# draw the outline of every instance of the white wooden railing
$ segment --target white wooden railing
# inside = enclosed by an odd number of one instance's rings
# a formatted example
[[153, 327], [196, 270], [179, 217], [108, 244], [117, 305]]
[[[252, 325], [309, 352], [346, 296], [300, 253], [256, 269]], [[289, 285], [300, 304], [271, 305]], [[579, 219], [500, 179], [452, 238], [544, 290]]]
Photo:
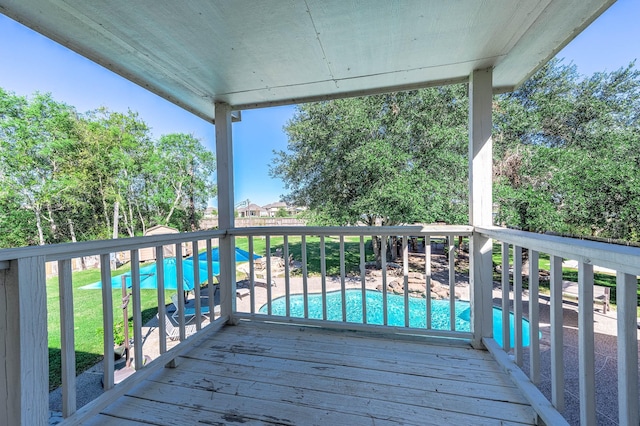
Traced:
[[[512, 373], [513, 378], [530, 397], [531, 402], [538, 413], [554, 413], [546, 408], [551, 405], [561, 412], [565, 409], [565, 389], [563, 331], [562, 269], [563, 259], [578, 260], [578, 293], [579, 385], [580, 425], [597, 425], [596, 408], [594, 306], [594, 265], [616, 270], [617, 315], [618, 423], [622, 425], [637, 425], [639, 420], [638, 413], [638, 378], [637, 277], [640, 273], [640, 249], [626, 246], [537, 234], [502, 228], [476, 228], [475, 232], [501, 243], [502, 260], [501, 268], [503, 272], [512, 269], [513, 284], [510, 288], [509, 272], [502, 274], [501, 293], [503, 313], [502, 348], [491, 338], [482, 339], [486, 346]], [[539, 299], [539, 268], [538, 263], [541, 252], [550, 256], [550, 300], [551, 400], [547, 401], [540, 392], [533, 389], [531, 384], [540, 384]], [[522, 299], [522, 250], [528, 250], [530, 270], [528, 275], [529, 289], [529, 310], [527, 314], [530, 324], [529, 361], [529, 378], [525, 378], [523, 371], [512, 367], [523, 365], [523, 353], [521, 319], [524, 315]], [[509, 328], [508, 313], [511, 308], [515, 317], [513, 360], [503, 355], [509, 350]], [[546, 424], [558, 424], [564, 420], [551, 414], [546, 418], [542, 417]], [[513, 260], [510, 264], [510, 250]]]
[[[274, 316], [280, 321], [289, 321], [299, 323], [324, 321], [323, 326], [356, 329], [365, 329], [398, 333], [422, 334], [444, 337], [471, 339], [471, 330], [456, 330], [456, 289], [454, 237], [468, 238], [471, 234], [471, 226], [402, 226], [398, 227], [295, 227], [251, 228], [235, 229], [229, 233], [235, 237], [248, 237], [249, 252], [255, 253], [256, 239], [264, 240], [266, 252], [256, 252], [261, 255], [274, 252], [274, 238], [280, 237], [277, 249], [285, 260], [290, 259], [291, 247], [295, 243], [297, 260], [292, 263], [286, 261], [281, 265], [274, 264], [280, 257], [267, 256], [264, 262], [267, 266], [260, 277], [257, 272], [256, 261], [250, 262], [245, 271], [247, 286], [249, 290], [249, 306], [244, 311], [236, 309], [235, 317], [274, 321]], [[432, 278], [431, 261], [422, 261], [418, 280], [424, 302], [425, 327], [415, 327], [410, 324], [409, 302], [412, 297], [409, 288], [410, 269], [409, 264], [410, 244], [421, 241], [424, 259], [432, 259], [431, 241], [441, 241], [446, 260], [448, 277], [445, 284], [453, 297], [449, 297], [449, 329], [432, 326]], [[370, 247], [372, 236], [397, 238], [400, 249], [397, 264], [399, 287], [404, 303], [401, 323], [391, 324], [388, 317], [389, 307], [388, 298], [390, 275], [387, 271], [387, 244], [380, 244], [381, 273], [379, 286], [372, 286], [371, 279], [367, 277], [366, 266], [372, 263], [372, 249], [365, 250], [365, 244]], [[381, 291], [382, 317], [378, 324], [371, 324], [367, 319], [367, 290]], [[339, 271], [332, 283], [327, 273], [328, 259], [327, 246], [329, 240], [338, 246], [332, 255], [339, 260]], [[347, 293], [349, 289], [359, 291], [358, 321], [347, 317], [354, 312], [347, 312]], [[339, 303], [342, 312], [337, 316], [328, 316], [328, 296], [333, 291], [340, 292]], [[319, 257], [319, 277], [313, 278], [309, 276], [309, 257], [313, 254]], [[348, 277], [346, 256], [357, 259], [357, 277]], [[317, 298], [323, 312], [315, 317], [309, 313], [310, 297]], [[293, 293], [302, 298], [302, 309], [296, 313], [292, 312], [291, 301]], [[275, 296], [281, 296], [285, 312], [273, 313], [273, 304]], [[347, 247], [345, 239], [352, 236], [351, 251]], [[309, 241], [313, 237], [318, 247], [310, 248]], [[321, 281], [315, 287], [310, 284], [310, 280]], [[369, 263], [366, 257], [368, 252], [370, 256]]]
[[[0, 370], [0, 424], [43, 424], [48, 412], [48, 372], [45, 262], [58, 261], [62, 347], [63, 414], [66, 418], [76, 411], [74, 310], [87, 308], [73, 305], [71, 260], [80, 256], [101, 255], [101, 282], [111, 283], [110, 254], [130, 250], [135, 343], [141, 340], [141, 319], [138, 249], [153, 247], [157, 255], [156, 266], [163, 267], [162, 246], [174, 245], [179, 260], [183, 242], [192, 244], [193, 254], [204, 248], [210, 254], [212, 246], [229, 247], [247, 237], [249, 251], [263, 256], [279, 248], [282, 259], [288, 259], [295, 246], [294, 265], [286, 261], [278, 271], [274, 258], [266, 255], [263, 276], [256, 277], [256, 262], [249, 262], [246, 272], [249, 295], [236, 298], [236, 281], [245, 278], [231, 266], [225, 270], [232, 278], [221, 283], [221, 316], [214, 321], [213, 328], [245, 318], [307, 323], [329, 327], [372, 330], [380, 332], [420, 334], [482, 342], [512, 375], [546, 424], [560, 424], [563, 420], [552, 407], [562, 410], [564, 397], [563, 376], [561, 266], [563, 257], [580, 261], [580, 391], [582, 424], [593, 424], [595, 416], [593, 301], [593, 264], [618, 270], [617, 292], [618, 314], [618, 383], [620, 424], [638, 424], [636, 278], [640, 273], [640, 249], [535, 234], [499, 228], [476, 228], [475, 234], [470, 226], [314, 228], [310, 227], [248, 228], [47, 246], [0, 250], [0, 354], [5, 358], [5, 369]], [[431, 326], [431, 262], [424, 262], [425, 311], [426, 326], [419, 328], [409, 326], [409, 246], [412, 238], [425, 238], [425, 259], [432, 259], [432, 240], [443, 241], [448, 278], [445, 284], [452, 296], [456, 291], [454, 240], [456, 236], [493, 239], [501, 243], [505, 253], [503, 270], [508, 271], [508, 250], [513, 246], [513, 293], [508, 289], [508, 276], [504, 273], [502, 305], [504, 316], [512, 308], [517, 326], [513, 360], [507, 355], [509, 338], [508, 317], [503, 322], [503, 348], [499, 347], [491, 335], [491, 318], [491, 306], [481, 306], [486, 301], [491, 305], [493, 284], [473, 277], [474, 265], [470, 266], [471, 331], [457, 330], [455, 326], [455, 297], [449, 297], [450, 329], [442, 330]], [[367, 259], [366, 240], [372, 236], [397, 237], [401, 243], [400, 262], [404, 322], [390, 326], [387, 315], [388, 305], [387, 245], [381, 245], [382, 272], [381, 285], [383, 318], [380, 324], [368, 324], [366, 296], [361, 299], [362, 324], [348, 320], [345, 301], [347, 289], [355, 289], [364, 296], [370, 285], [366, 273]], [[538, 304], [530, 302], [528, 314], [522, 311], [522, 280], [520, 252], [529, 249], [531, 269], [529, 299], [537, 301], [537, 260], [539, 252], [551, 255], [551, 296], [552, 398], [548, 402], [534, 385], [540, 377]], [[113, 387], [113, 324], [112, 288], [106, 285], [102, 292], [104, 340], [104, 382], [107, 389]], [[524, 360], [519, 325], [523, 316], [529, 316], [531, 328], [529, 379], [518, 367]], [[341, 315], [331, 321], [327, 316], [327, 296], [334, 290], [340, 293]], [[327, 274], [329, 240], [337, 248], [338, 272], [334, 280]], [[148, 367], [169, 363], [183, 344], [167, 352], [166, 340], [160, 339], [160, 358]], [[209, 301], [215, 300], [212, 258], [207, 256], [208, 277], [196, 277], [196, 281], [208, 283]], [[321, 318], [313, 318], [309, 312], [309, 299], [314, 292], [323, 306]], [[159, 319], [165, 315], [164, 282], [160, 280], [157, 296]], [[296, 293], [302, 295], [303, 313], [292, 315], [291, 301]], [[275, 315], [273, 308], [276, 297], [284, 297], [284, 315]], [[312, 257], [318, 257], [320, 274], [315, 278], [309, 272]], [[181, 314], [179, 321], [179, 340], [187, 338], [185, 319]], [[141, 350], [134, 344], [135, 365], [144, 370]], [[357, 272], [349, 276], [346, 258], [357, 259]], [[184, 307], [183, 293], [178, 291], [179, 310]], [[159, 334], [166, 335], [164, 321], [159, 321]], [[194, 288], [196, 302], [200, 300], [200, 286]], [[178, 277], [182, 274], [181, 261], [177, 260]], [[471, 264], [475, 252], [472, 246], [469, 251]], [[232, 263], [230, 251], [224, 255]], [[315, 288], [311, 280], [321, 281]], [[473, 329], [480, 323], [484, 330]]]
[[[47, 262], [58, 262], [58, 274], [60, 310], [62, 405], [63, 416], [68, 417], [76, 411], [76, 371], [74, 331], [74, 310], [97, 308], [73, 305], [72, 258], [100, 255], [101, 283], [109, 283], [102, 286], [102, 308], [104, 369], [103, 384], [106, 391], [114, 387], [114, 324], [110, 261], [112, 253], [130, 251], [131, 265], [131, 294], [134, 337], [133, 358], [137, 369], [145, 368], [142, 350], [142, 321], [140, 299], [140, 270], [138, 249], [151, 247], [155, 249], [158, 272], [157, 306], [159, 319], [164, 318], [166, 313], [163, 271], [163, 246], [175, 245], [177, 281], [181, 287], [183, 274], [181, 251], [184, 243], [190, 243], [195, 254], [201, 247], [211, 253], [212, 241], [226, 237], [222, 231], [205, 231], [186, 234], [175, 234], [112, 240], [0, 250], [0, 351], [6, 367], [0, 370], [0, 424], [45, 424], [49, 413], [48, 376], [47, 301], [45, 272]], [[181, 341], [186, 338], [184, 308], [184, 293], [177, 290], [180, 315], [178, 319], [179, 337]], [[194, 268], [197, 282], [208, 282], [209, 300], [214, 301], [212, 263], [209, 255], [208, 264], [209, 277], [198, 277], [198, 268]], [[200, 286], [195, 286], [196, 329], [201, 330]], [[167, 339], [159, 338], [159, 354], [167, 353]], [[165, 321], [159, 320], [159, 336], [166, 337]], [[223, 314], [219, 321], [224, 321], [229, 318]]]

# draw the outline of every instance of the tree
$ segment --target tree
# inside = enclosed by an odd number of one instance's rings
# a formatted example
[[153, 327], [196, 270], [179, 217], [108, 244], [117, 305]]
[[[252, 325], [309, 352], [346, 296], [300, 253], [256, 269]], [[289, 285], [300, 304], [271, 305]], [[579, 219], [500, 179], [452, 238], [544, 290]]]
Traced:
[[149, 207], [153, 206], [153, 216], [157, 222], [166, 225], [173, 224], [181, 229], [189, 229], [193, 231], [198, 229], [198, 222], [201, 217], [201, 213], [206, 207], [209, 199], [216, 195], [217, 189], [212, 180], [212, 176], [216, 168], [215, 156], [204, 147], [200, 141], [192, 135], [182, 134], [170, 134], [162, 136], [154, 147], [150, 160], [145, 165], [145, 182], [147, 202]]
[[[48, 240], [55, 241], [59, 239], [59, 225], [55, 214], [61, 207], [62, 192], [57, 178], [66, 160], [65, 153], [73, 150], [73, 127], [75, 111], [68, 105], [54, 101], [50, 94], [36, 94], [32, 101], [8, 93], [2, 89], [0, 93], [2, 108], [0, 126], [1, 130], [0, 149], [0, 157], [2, 161], [3, 184], [10, 195], [9, 199], [18, 199], [22, 208], [29, 210], [33, 213], [35, 219], [39, 244], [43, 245]], [[50, 227], [45, 233], [45, 221]]]
[[596, 235], [616, 238], [637, 239], [639, 224], [637, 210], [638, 180], [634, 171], [639, 166], [640, 138], [640, 73], [633, 65], [608, 73], [597, 73], [587, 78], [581, 77], [574, 66], [567, 66], [558, 61], [551, 61], [513, 93], [496, 97], [494, 118], [495, 174], [496, 201], [499, 206], [498, 219], [502, 223], [534, 231], [551, 231], [583, 235]]
[[416, 91], [301, 105], [293, 119], [284, 127], [289, 139], [288, 152], [276, 152], [276, 161], [270, 172], [272, 176], [281, 178], [290, 192], [285, 199], [292, 204], [308, 206], [320, 221], [341, 225], [359, 223], [390, 225], [420, 221], [431, 222], [438, 220], [456, 222], [467, 216], [467, 132], [466, 128], [467, 114], [466, 86], [458, 85]]
[[[297, 113], [284, 129], [289, 138], [288, 152], [276, 152], [276, 160], [270, 172], [272, 176], [281, 178], [290, 192], [285, 198], [290, 204], [307, 206], [313, 219], [318, 223], [343, 225], [361, 223], [369, 225], [391, 225], [442, 220], [452, 223], [466, 221], [468, 184], [467, 167], [467, 98], [465, 84], [416, 91], [330, 101], [298, 106]], [[378, 244], [373, 244], [377, 253]]]
[[183, 230], [195, 230], [208, 200], [216, 194], [212, 178], [216, 160], [194, 136], [177, 134], [164, 136], [158, 141], [153, 141], [147, 126], [135, 112], [119, 113], [103, 108], [81, 115], [68, 105], [57, 102], [49, 95], [36, 94], [31, 100], [0, 89], [0, 213], [0, 243], [3, 247], [116, 237], [122, 232], [130, 236], [139, 235], [150, 225], [169, 224]]

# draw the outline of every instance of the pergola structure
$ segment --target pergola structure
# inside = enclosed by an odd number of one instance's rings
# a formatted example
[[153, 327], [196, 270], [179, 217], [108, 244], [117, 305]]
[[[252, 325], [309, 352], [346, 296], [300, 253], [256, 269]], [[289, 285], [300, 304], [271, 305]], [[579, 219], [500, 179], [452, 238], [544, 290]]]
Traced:
[[[470, 276], [473, 315], [472, 342], [475, 347], [484, 347], [484, 338], [491, 338], [491, 292], [481, 290], [492, 287], [492, 172], [491, 111], [493, 94], [514, 90], [611, 5], [613, 0], [467, 0], [448, 2], [431, 0], [397, 1], [380, 0], [360, 1], [317, 0], [221, 1], [147, 1], [0, 0], [0, 12], [31, 28], [204, 119], [215, 124], [219, 218], [220, 240], [221, 282], [235, 283], [233, 256], [234, 203], [232, 122], [241, 110], [421, 88], [454, 83], [469, 82], [469, 198], [469, 225], [484, 232], [472, 232]], [[32, 418], [27, 399], [44, 397], [34, 375], [21, 371], [18, 376], [0, 381], [0, 395], [14, 394], [14, 399], [0, 398], [0, 420], [28, 424]], [[42, 345], [41, 329], [34, 331], [23, 321], [0, 344], [1, 349]], [[0, 253], [0, 264], [13, 269], [12, 283], [30, 276], [25, 270], [46, 259], [21, 261], [25, 254]], [[236, 311], [235, 285], [221, 287], [222, 315], [233, 322]], [[0, 303], [0, 313], [15, 313], [20, 320], [27, 316], [25, 306], [14, 307]], [[606, 258], [606, 262], [625, 271], [624, 261]], [[23, 302], [27, 296], [15, 289], [14, 299]], [[32, 278], [41, 285], [45, 278], [38, 273]], [[17, 394], [7, 386], [19, 383]], [[18, 360], [8, 355], [5, 366]], [[43, 300], [36, 309], [45, 309]]]

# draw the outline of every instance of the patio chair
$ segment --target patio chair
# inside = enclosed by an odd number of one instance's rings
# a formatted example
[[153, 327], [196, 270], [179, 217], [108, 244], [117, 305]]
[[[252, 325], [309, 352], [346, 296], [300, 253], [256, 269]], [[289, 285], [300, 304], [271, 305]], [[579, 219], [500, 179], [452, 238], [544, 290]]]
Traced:
[[[184, 317], [185, 315], [185, 324], [189, 323], [195, 318], [196, 314], [195, 305], [192, 305], [185, 300]], [[205, 296], [201, 296], [201, 315], [206, 317], [210, 320], [209, 314], [210, 316], [209, 298]], [[171, 294], [171, 300], [175, 308], [172, 318], [177, 322], [179, 318], [180, 313], [178, 301], [178, 293]]]
[[[174, 341], [179, 339], [179, 326], [173, 322], [169, 315], [167, 313], [165, 316], [165, 329], [166, 333], [170, 340]], [[187, 338], [197, 331], [196, 324], [190, 324], [185, 327], [185, 332]]]

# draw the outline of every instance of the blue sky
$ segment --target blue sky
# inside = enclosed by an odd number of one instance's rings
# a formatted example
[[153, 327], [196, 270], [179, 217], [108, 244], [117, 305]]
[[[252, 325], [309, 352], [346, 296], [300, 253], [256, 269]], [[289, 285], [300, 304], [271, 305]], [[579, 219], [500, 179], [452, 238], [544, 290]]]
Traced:
[[[0, 87], [20, 95], [32, 95], [35, 91], [52, 93], [54, 99], [72, 105], [81, 113], [103, 106], [115, 111], [134, 110], [150, 126], [154, 137], [169, 133], [190, 133], [199, 138], [209, 150], [215, 151], [213, 125], [154, 95], [0, 14]], [[274, 157], [273, 150], [286, 150], [287, 139], [282, 129], [294, 112], [293, 105], [259, 110], [242, 111], [242, 122], [233, 124], [235, 197], [236, 203], [248, 199], [260, 205], [276, 201], [286, 192], [281, 182], [268, 176], [269, 165]], [[574, 62], [582, 75], [590, 75], [598, 71], [613, 71], [640, 57], [640, 27], [637, 23], [640, 18], [640, 0], [619, 0], [577, 38], [557, 55], [568, 63]]]

